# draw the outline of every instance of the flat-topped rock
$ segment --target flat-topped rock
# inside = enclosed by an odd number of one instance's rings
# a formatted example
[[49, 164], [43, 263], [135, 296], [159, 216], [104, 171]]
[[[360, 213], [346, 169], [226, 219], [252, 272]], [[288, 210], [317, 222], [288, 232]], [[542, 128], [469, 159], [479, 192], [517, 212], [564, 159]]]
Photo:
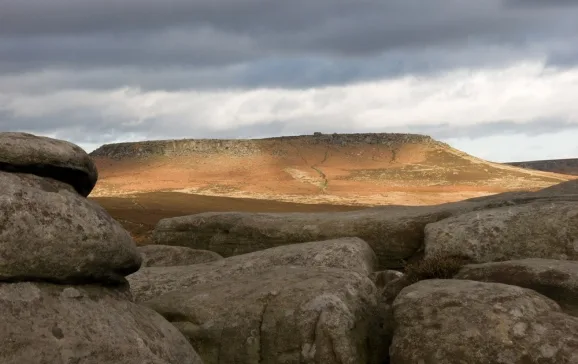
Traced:
[[94, 285], [72, 286], [38, 283], [24, 282], [20, 283], [0, 283], [0, 363], [5, 364], [200, 364], [203, 363], [187, 340], [176, 328], [151, 309], [130, 302], [130, 294], [127, 290], [111, 289]]
[[540, 258], [566, 260], [578, 260], [578, 201], [536, 201], [525, 204], [488, 209], [461, 214], [435, 223], [429, 224], [425, 227], [425, 256], [438, 254], [463, 255], [471, 258], [474, 263], [530, 258]]
[[368, 244], [359, 238], [344, 238], [325, 241], [304, 243], [278, 247], [232, 257], [208, 263], [185, 266], [161, 267], [145, 267], [128, 277], [135, 300], [144, 301], [171, 291], [191, 288], [197, 285], [231, 279], [242, 274], [263, 272], [278, 266], [325, 267], [339, 268], [357, 272], [367, 277], [376, 269], [377, 262], [374, 252]]
[[79, 195], [67, 184], [52, 179], [44, 178], [31, 174], [14, 174], [0, 171], [0, 273], [0, 281], [44, 281], [66, 283], [81, 283], [94, 282], [109, 283], [123, 281], [125, 276], [139, 269], [141, 262], [141, 258], [132, 239], [126, 230], [117, 222], [99, 205]]
[[147, 245], [138, 247], [138, 248], [143, 260], [141, 267], [152, 267], [173, 266], [190, 265], [210, 262], [223, 259], [224, 258], [217, 253], [205, 250], [193, 249], [185, 247], [161, 245]]
[[377, 313], [376, 290], [369, 278], [361, 274], [341, 269], [284, 266], [274, 268], [258, 274], [243, 274], [218, 282], [213, 282], [164, 294], [144, 303], [164, 316], [186, 336], [206, 364], [232, 363], [243, 364], [263, 363], [368, 364], [382, 364], [387, 352], [387, 346], [382, 340]]
[[214, 251], [225, 257], [248, 253], [278, 246], [346, 237], [358, 237], [369, 243], [378, 258], [380, 268], [398, 268], [403, 267], [405, 259], [412, 256], [423, 244], [424, 228], [427, 224], [441, 220], [457, 212], [473, 208], [475, 204], [465, 203], [418, 207], [392, 206], [355, 211], [326, 213], [243, 213], [237, 212], [207, 213], [164, 219], [160, 220], [153, 233], [153, 239], [156, 244], [184, 246]]
[[488, 263], [465, 265], [454, 278], [458, 279], [502, 283], [532, 289], [556, 301], [568, 313], [578, 317], [578, 262], [548, 259], [527, 259]]
[[76, 145], [66, 141], [25, 133], [13, 132], [0, 132], [0, 170], [9, 172], [28, 173], [61, 181], [73, 186], [78, 193], [83, 196], [88, 196], [96, 184], [98, 176], [96, 166], [90, 157], [83, 149]]
[[532, 290], [498, 283], [486, 283], [454, 279], [450, 280], [425, 280], [404, 288], [394, 301], [395, 332], [390, 350], [390, 362], [397, 364], [435, 363], [454, 364], [511, 364], [515, 363], [566, 364], [578, 363], [578, 318], [563, 313], [556, 302]]

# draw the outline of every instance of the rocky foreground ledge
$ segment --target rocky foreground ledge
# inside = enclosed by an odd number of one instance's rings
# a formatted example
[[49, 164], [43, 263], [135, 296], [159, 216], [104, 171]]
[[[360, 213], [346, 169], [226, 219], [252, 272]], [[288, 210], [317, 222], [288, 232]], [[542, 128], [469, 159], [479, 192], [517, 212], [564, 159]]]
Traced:
[[215, 252], [226, 258], [198, 264], [143, 268], [128, 277], [136, 300], [160, 313], [180, 329], [207, 363], [392, 363], [396, 364], [431, 363], [578, 363], [578, 181], [571, 181], [536, 192], [514, 192], [435, 206], [390, 206], [350, 212], [322, 213], [207, 213], [161, 220], [155, 230], [154, 239], [157, 249], [175, 248]]
[[129, 363], [282, 364], [293, 363], [338, 364], [432, 364], [436, 363], [578, 364], [578, 182], [569, 182], [533, 193], [509, 193], [430, 207], [392, 206], [348, 213], [274, 214], [209, 213], [159, 221], [153, 246], [136, 247], [127, 232], [99, 206], [85, 199], [97, 178], [91, 159], [68, 143], [19, 133], [0, 133], [0, 310], [0, 364]]

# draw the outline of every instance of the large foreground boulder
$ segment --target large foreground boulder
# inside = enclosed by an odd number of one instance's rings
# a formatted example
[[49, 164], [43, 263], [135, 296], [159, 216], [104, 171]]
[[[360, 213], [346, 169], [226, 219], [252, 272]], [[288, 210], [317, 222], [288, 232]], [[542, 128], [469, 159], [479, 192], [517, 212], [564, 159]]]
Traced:
[[534, 290], [556, 301], [567, 313], [578, 316], [578, 262], [536, 258], [530, 259], [465, 265], [454, 278], [459, 279], [510, 284]]
[[452, 217], [435, 223], [429, 224], [425, 227], [425, 256], [438, 254], [465, 255], [477, 263], [529, 258], [541, 258], [565, 260], [578, 260], [578, 201], [567, 201], [551, 202], [538, 201], [522, 205], [503, 207], [471, 212]]
[[424, 228], [427, 224], [441, 220], [459, 211], [470, 208], [472, 204], [463, 204], [416, 207], [393, 206], [355, 211], [327, 213], [241, 213], [237, 212], [217, 213], [203, 213], [194, 215], [164, 219], [159, 222], [154, 230], [153, 239], [156, 244], [183, 246], [214, 251], [226, 257], [243, 254], [283, 245], [347, 237], [358, 237], [369, 243], [378, 256], [380, 268], [398, 268], [404, 265], [403, 261], [414, 254], [423, 244]]
[[154, 311], [130, 302], [130, 294], [122, 289], [111, 289], [94, 285], [74, 286], [24, 282], [22, 283], [0, 283], [0, 341], [0, 364], [67, 364], [71, 363], [86, 364], [170, 364], [202, 364], [201, 360], [188, 342], [178, 330]]
[[439, 363], [454, 364], [488, 364], [565, 364], [578, 363], [578, 318], [564, 314], [555, 302], [531, 290], [497, 283], [485, 283], [463, 280], [426, 280], [404, 288], [394, 302], [395, 332], [390, 351], [392, 364], [435, 364]]
[[96, 167], [89, 155], [80, 147], [66, 141], [17, 132], [0, 132], [0, 170], [18, 173], [28, 173], [59, 180], [73, 186], [79, 194], [85, 197], [91, 192], [97, 181], [98, 175]]
[[102, 281], [124, 281], [124, 276], [138, 270], [142, 262], [135, 245], [127, 231], [100, 206], [79, 195], [68, 185], [58, 181], [29, 174], [15, 174], [0, 171], [0, 252], [0, 280], [5, 281], [41, 280], [66, 283]]
[[164, 266], [171, 266], [190, 265], [210, 262], [223, 259], [220, 255], [214, 252], [203, 250], [193, 249], [185, 247], [160, 245], [147, 245], [138, 247], [139, 252], [142, 257], [142, 267], [150, 267], [155, 266], [159, 267]]
[[222, 281], [198, 285], [191, 289], [182, 289], [164, 294], [144, 303], [160, 313], [184, 333], [206, 364], [232, 363], [241, 364], [266, 363], [272, 364], [293, 363], [337, 364], [382, 363], [387, 349], [382, 340], [378, 319], [375, 287], [366, 275], [340, 269], [284, 266], [271, 269], [256, 275], [245, 274]]
[[365, 276], [369, 276], [376, 268], [377, 260], [370, 246], [360, 238], [345, 238], [325, 241], [304, 243], [277, 247], [255, 252], [231, 257], [208, 263], [185, 266], [159, 267], [145, 267], [128, 277], [135, 300], [144, 301], [171, 291], [192, 288], [200, 284], [228, 280], [242, 274], [263, 272], [278, 266], [325, 267], [338, 268], [358, 272]]
[[3, 133], [0, 137], [0, 313], [0, 363], [5, 364], [202, 364], [200, 359], [183, 335], [160, 316], [151, 310], [133, 303], [125, 276], [140, 269], [141, 257], [129, 234], [99, 206], [85, 198], [90, 186], [84, 179], [67, 179], [81, 175], [91, 181], [90, 165], [77, 158], [76, 148], [58, 141], [50, 142], [40, 139], [37, 145], [26, 144], [33, 136], [11, 138]]

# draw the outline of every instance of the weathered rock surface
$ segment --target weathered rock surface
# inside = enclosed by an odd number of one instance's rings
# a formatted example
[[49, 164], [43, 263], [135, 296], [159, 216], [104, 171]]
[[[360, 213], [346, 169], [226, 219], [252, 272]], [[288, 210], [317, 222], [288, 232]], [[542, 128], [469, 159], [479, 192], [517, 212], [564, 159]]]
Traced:
[[393, 302], [402, 289], [411, 284], [407, 278], [406, 275], [400, 272], [390, 270], [388, 271], [379, 272], [380, 274], [374, 276], [374, 282], [378, 290], [378, 303], [379, 319], [381, 326], [382, 337], [386, 340], [386, 347], [390, 346], [394, 331], [393, 306]]
[[55, 282], [71, 283], [124, 281], [124, 277], [140, 268], [141, 258], [128, 232], [103, 209], [98, 205], [80, 196], [68, 185], [58, 181], [29, 174], [15, 174], [0, 171], [0, 254], [0, 281], [41, 280]]
[[74, 187], [77, 192], [83, 196], [87, 197], [94, 187], [98, 177], [96, 166], [88, 154], [80, 147], [66, 141], [17, 132], [0, 132], [0, 169], [8, 172], [29, 173], [62, 181]]
[[0, 355], [0, 363], [5, 364], [145, 364], [201, 364], [202, 362], [186, 339], [178, 330], [154, 311], [130, 302], [130, 293], [126, 291], [88, 285], [76, 287], [43, 283], [0, 283]]
[[413, 207], [393, 206], [346, 212], [322, 213], [203, 213], [194, 215], [164, 219], [157, 224], [153, 236], [155, 244], [175, 245], [214, 251], [226, 257], [252, 252], [277, 246], [345, 237], [358, 237], [369, 243], [378, 257], [380, 268], [399, 268], [403, 266], [403, 259], [410, 257], [422, 246], [425, 226], [430, 223], [438, 221], [450, 216], [458, 211], [470, 208], [475, 204], [464, 203], [435, 206]]
[[386, 270], [384, 271], [380, 271], [372, 273], [370, 277], [378, 289], [381, 289], [387, 285], [387, 284], [404, 276], [402, 272], [394, 270]]
[[511, 207], [532, 211], [533, 204], [568, 203], [578, 203], [578, 192], [574, 192], [573, 181], [535, 192], [511, 192], [434, 206], [389, 206], [344, 212], [322, 213], [241, 213], [237, 212], [207, 213], [164, 219], [157, 224], [153, 234], [153, 239], [156, 244], [181, 246], [214, 251], [226, 257], [265, 249], [276, 246], [344, 237], [359, 237], [370, 244], [378, 257], [380, 269], [395, 269], [404, 267], [403, 261], [407, 260], [423, 249], [425, 225], [445, 224], [447, 218], [471, 220], [479, 215], [485, 216], [495, 209], [504, 208], [496, 211], [507, 211]]
[[563, 364], [578, 363], [578, 318], [564, 314], [555, 302], [531, 290], [509, 285], [461, 280], [426, 280], [404, 288], [394, 302], [395, 333], [390, 350], [392, 364], [438, 363], [499, 364]]
[[532, 289], [556, 301], [567, 313], [578, 316], [578, 262], [535, 258], [518, 260], [467, 265], [453, 278], [459, 279], [501, 283]]
[[97, 174], [89, 157], [78, 147], [66, 142], [16, 133], [0, 133], [0, 313], [0, 363], [7, 364], [202, 364], [200, 359], [186, 338], [173, 326], [154, 311], [134, 304], [125, 277], [140, 268], [141, 256], [130, 236], [103, 208], [85, 198], [96, 182]]
[[216, 253], [211, 251], [194, 249], [176, 246], [156, 245], [146, 245], [138, 247], [139, 252], [142, 257], [142, 263], [141, 267], [153, 267], [190, 265], [210, 262], [223, 259], [223, 257]]
[[542, 258], [566, 260], [578, 260], [578, 202], [572, 201], [544, 202], [542, 200], [521, 205], [496, 208], [466, 213], [427, 225], [425, 229], [425, 254], [452, 254], [465, 255], [477, 263], [529, 258]]
[[160, 313], [184, 333], [206, 364], [229, 363], [268, 363], [272, 364], [291, 363], [346, 364], [381, 363], [387, 350], [381, 338], [376, 309], [376, 290], [369, 278], [362, 274], [340, 269], [284, 266], [273, 268], [256, 275], [248, 274], [168, 293], [144, 303]]
[[344, 238], [339, 239], [282, 246], [228, 258], [208, 263], [185, 266], [163, 267], [146, 267], [127, 277], [130, 283], [135, 300], [144, 301], [171, 291], [191, 288], [199, 284], [228, 280], [242, 274], [263, 272], [278, 266], [327, 267], [344, 269], [361, 273], [368, 277], [376, 268], [376, 258], [370, 246], [360, 238]]

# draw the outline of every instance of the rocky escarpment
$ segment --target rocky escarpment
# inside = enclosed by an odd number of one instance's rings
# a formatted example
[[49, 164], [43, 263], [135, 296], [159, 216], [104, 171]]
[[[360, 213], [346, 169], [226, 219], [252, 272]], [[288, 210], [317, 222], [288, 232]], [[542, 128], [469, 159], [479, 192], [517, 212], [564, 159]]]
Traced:
[[[180, 332], [154, 311], [133, 303], [125, 276], [139, 269], [141, 258], [129, 234], [99, 206], [85, 198], [96, 181], [96, 168], [85, 152], [70, 143], [21, 133], [0, 133], [0, 272], [0, 362], [4, 364], [97, 364], [118, 363], [137, 364], [202, 363], [197, 354]], [[70, 180], [70, 176], [82, 177]]]
[[[344, 146], [367, 145], [381, 145], [393, 148], [400, 145], [409, 144], [443, 144], [428, 136], [416, 134], [388, 133], [328, 134], [315, 133], [314, 135], [291, 136], [247, 140], [225, 139], [194, 139], [164, 140], [107, 144], [100, 147], [89, 154], [93, 157], [105, 157], [113, 159], [138, 158], [157, 156], [185, 156], [198, 153], [211, 154], [223, 154], [239, 156], [244, 156], [262, 152], [262, 148], [270, 145], [297, 142], [310, 145], [327, 145]], [[273, 150], [273, 154], [281, 152]]]

